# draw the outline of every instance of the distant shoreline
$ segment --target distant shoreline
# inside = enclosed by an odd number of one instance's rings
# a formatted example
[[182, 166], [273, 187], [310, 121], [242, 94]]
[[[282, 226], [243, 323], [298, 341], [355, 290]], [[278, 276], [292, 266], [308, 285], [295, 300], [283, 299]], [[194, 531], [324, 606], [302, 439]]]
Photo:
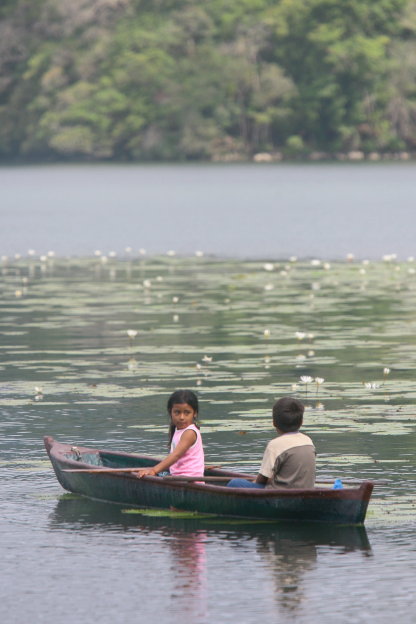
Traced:
[[214, 155], [211, 159], [189, 159], [163, 160], [157, 159], [153, 160], [141, 159], [132, 160], [112, 159], [69, 158], [19, 159], [0, 159], [0, 167], [15, 166], [48, 165], [101, 165], [105, 164], [122, 165], [179, 165], [234, 164], [259, 164], [282, 163], [295, 164], [318, 163], [348, 163], [409, 162], [416, 161], [416, 152], [405, 151], [397, 152], [379, 152], [375, 151], [367, 153], [359, 150], [354, 150], [347, 152], [331, 153], [315, 151], [308, 153], [295, 155], [282, 152], [260, 152], [250, 156], [246, 154], [235, 152]]

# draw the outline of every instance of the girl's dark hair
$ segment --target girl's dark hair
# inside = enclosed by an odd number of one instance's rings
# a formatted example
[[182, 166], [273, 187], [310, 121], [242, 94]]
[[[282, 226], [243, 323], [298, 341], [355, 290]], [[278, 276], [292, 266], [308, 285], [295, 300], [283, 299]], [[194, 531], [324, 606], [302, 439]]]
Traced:
[[291, 397], [283, 397], [274, 404], [273, 409], [273, 425], [283, 432], [290, 432], [298, 430], [301, 426], [303, 422], [304, 405], [299, 401]]
[[[184, 403], [188, 404], [195, 412], [197, 417], [199, 409], [198, 399], [195, 393], [189, 390], [178, 390], [173, 392], [169, 398], [167, 404], [167, 408], [169, 416], [174, 405]], [[169, 446], [170, 446], [175, 430], [175, 426], [171, 421], [169, 429]]]

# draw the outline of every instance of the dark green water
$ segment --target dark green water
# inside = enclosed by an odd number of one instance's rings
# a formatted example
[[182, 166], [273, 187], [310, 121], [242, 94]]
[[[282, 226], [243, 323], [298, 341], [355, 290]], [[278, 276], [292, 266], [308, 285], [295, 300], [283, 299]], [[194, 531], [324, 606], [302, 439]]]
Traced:
[[[308, 623], [413, 621], [415, 558], [415, 459], [416, 277], [413, 262], [339, 263], [275, 262], [271, 267], [260, 262], [222, 261], [206, 258], [155, 257], [144, 259], [23, 259], [3, 264], [0, 282], [1, 501], [2, 580], [0, 594], [1, 621], [41, 623], [55, 619], [65, 624], [76, 621], [108, 623], [132, 621], [171, 623], [240, 622], [254, 624], [264, 617], [272, 621]], [[291, 393], [306, 402], [304, 431], [313, 438], [318, 452], [318, 475], [322, 478], [368, 478], [378, 482], [368, 512], [366, 528], [285, 526], [245, 522], [141, 517], [114, 506], [65, 495], [54, 477], [42, 446], [42, 435], [49, 434], [63, 441], [156, 455], [165, 454], [167, 429], [165, 405], [169, 393], [180, 386], [194, 389], [200, 397], [202, 428], [207, 463], [256, 472], [266, 443], [272, 437], [271, 408], [275, 398]], [[306, 384], [299, 380], [307, 375], [314, 380]], [[139, 332], [131, 341], [127, 329]]]

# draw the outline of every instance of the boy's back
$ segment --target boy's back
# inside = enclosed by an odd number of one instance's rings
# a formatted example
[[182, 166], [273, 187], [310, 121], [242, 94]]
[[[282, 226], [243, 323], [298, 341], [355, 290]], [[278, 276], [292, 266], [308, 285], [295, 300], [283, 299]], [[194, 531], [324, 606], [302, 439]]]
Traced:
[[315, 481], [315, 458], [316, 452], [312, 440], [307, 436], [299, 431], [295, 431], [281, 434], [269, 442], [266, 448], [260, 470], [260, 474], [268, 478], [267, 488], [313, 488]]

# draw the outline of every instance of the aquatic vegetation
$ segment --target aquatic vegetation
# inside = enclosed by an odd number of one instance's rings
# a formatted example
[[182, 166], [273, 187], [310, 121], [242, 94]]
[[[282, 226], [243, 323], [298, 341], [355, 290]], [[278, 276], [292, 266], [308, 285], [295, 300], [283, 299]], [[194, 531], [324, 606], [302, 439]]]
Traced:
[[315, 377], [314, 381], [315, 381], [317, 393], [318, 394], [320, 386], [324, 383], [325, 379], [320, 377]]
[[[159, 455], [166, 434], [165, 399], [174, 387], [187, 387], [198, 391], [208, 462], [256, 471], [265, 442], [272, 436], [271, 407], [275, 399], [288, 393], [306, 404], [304, 429], [317, 444], [319, 469], [330, 475], [371, 476], [410, 473], [414, 468], [416, 337], [416, 279], [397, 258], [362, 264], [352, 257], [343, 262], [304, 261], [294, 258], [270, 262], [223, 260], [201, 255], [186, 259], [176, 255], [151, 256], [131, 248], [126, 257], [98, 251], [89, 258], [61, 259], [55, 255], [42, 260], [34, 253], [25, 258], [3, 260], [0, 282], [2, 293], [0, 324], [1, 340], [0, 395], [4, 412], [3, 432], [28, 431], [39, 437], [47, 429], [98, 441], [102, 447], [111, 441], [118, 447]], [[265, 272], [273, 287], [265, 289]], [[22, 297], [16, 297], [16, 289], [22, 290]], [[358, 271], [365, 266], [365, 276]]]
[[162, 517], [167, 518], [186, 519], [209, 518], [217, 517], [216, 514], [212, 514], [195, 512], [183, 511], [172, 509], [173, 510], [157, 509], [151, 509], [149, 508], [145, 509], [134, 508], [130, 509], [122, 509], [122, 513], [129, 514], [137, 514], [142, 516], [151, 517]]

